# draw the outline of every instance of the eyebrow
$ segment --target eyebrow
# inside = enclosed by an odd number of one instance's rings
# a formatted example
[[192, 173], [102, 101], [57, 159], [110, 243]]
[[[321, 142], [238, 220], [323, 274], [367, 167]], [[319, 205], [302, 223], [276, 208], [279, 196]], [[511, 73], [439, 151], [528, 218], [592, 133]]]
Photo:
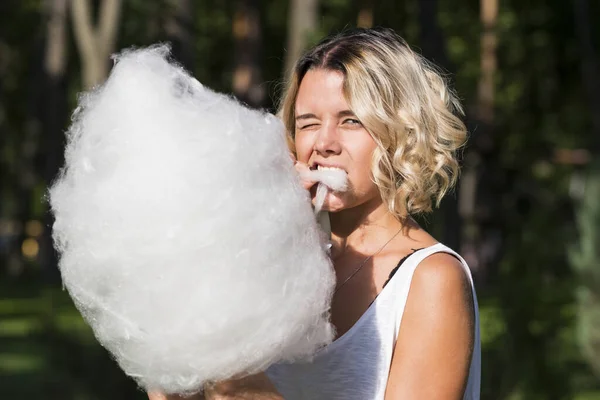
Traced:
[[305, 114], [304, 114], [296, 116], [296, 121], [301, 120], [309, 119], [313, 118], [317, 118], [315, 114], [309, 113]]
[[344, 117], [351, 116], [356, 117], [355, 113], [353, 111], [349, 110], [343, 110], [345, 111], [341, 111], [338, 113], [338, 117]]
[[[315, 114], [311, 113], [305, 113], [307, 114], [302, 114], [295, 117], [296, 121], [309, 119], [318, 117]], [[354, 112], [350, 110], [345, 110], [338, 112], [337, 116], [340, 117], [352, 116], [356, 116]]]

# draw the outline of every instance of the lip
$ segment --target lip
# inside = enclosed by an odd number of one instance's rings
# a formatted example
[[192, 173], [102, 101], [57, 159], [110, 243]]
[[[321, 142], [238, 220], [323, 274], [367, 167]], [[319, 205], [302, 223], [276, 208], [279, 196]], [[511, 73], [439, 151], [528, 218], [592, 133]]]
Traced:
[[337, 168], [347, 172], [345, 168], [342, 166], [338, 164], [322, 162], [314, 161], [315, 162], [311, 163], [310, 168], [312, 170], [316, 170], [318, 166], [320, 166], [330, 168]]

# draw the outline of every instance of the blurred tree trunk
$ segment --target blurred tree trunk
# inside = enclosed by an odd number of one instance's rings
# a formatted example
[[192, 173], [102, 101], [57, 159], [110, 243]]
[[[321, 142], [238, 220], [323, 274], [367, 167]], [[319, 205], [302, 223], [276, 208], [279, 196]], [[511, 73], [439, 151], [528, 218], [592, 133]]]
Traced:
[[[39, 117], [41, 123], [42, 141], [42, 168], [41, 175], [47, 187], [52, 182], [63, 162], [64, 136], [63, 132], [68, 116], [67, 66], [67, 24], [68, 0], [47, 0], [47, 6], [48, 18], [47, 23], [42, 75], [43, 79]], [[51, 237], [52, 217], [48, 211], [44, 216], [44, 229], [40, 238], [40, 261], [44, 272], [50, 280], [57, 273], [56, 260]]]
[[286, 53], [283, 73], [285, 78], [289, 77], [293, 67], [306, 47], [310, 34], [314, 33], [317, 27], [318, 0], [291, 0], [289, 5], [288, 24], [287, 52]]
[[359, 0], [359, 7], [357, 19], [357, 27], [364, 28], [370, 28], [373, 26], [374, 14], [374, 0]]
[[[455, 68], [451, 65], [446, 52], [446, 45], [443, 34], [438, 22], [438, 0], [422, 0], [418, 2], [419, 7], [418, 14], [420, 29], [420, 46], [424, 56], [441, 66], [446, 70], [455, 74]], [[454, 193], [447, 195], [441, 205], [441, 210], [443, 222], [443, 227], [441, 240], [450, 247], [459, 250], [461, 245], [461, 219], [459, 213], [458, 196], [459, 190]]]
[[43, 65], [44, 87], [42, 113], [41, 117], [42, 123], [43, 139], [45, 154], [45, 162], [43, 176], [47, 184], [53, 179], [62, 162], [62, 158], [64, 139], [63, 131], [67, 117], [67, 84], [66, 80], [67, 72], [67, 10], [68, 0], [49, 0], [48, 9], [49, 15], [46, 32], [46, 40]]
[[233, 24], [234, 52], [233, 91], [236, 97], [247, 104], [252, 107], [263, 107], [265, 99], [265, 89], [262, 83], [262, 70], [260, 61], [262, 52], [262, 40], [259, 7], [260, 1], [256, 0], [237, 0], [234, 15]]
[[[14, 157], [0, 157], [0, 240], [5, 241], [6, 250], [5, 248], [6, 259], [0, 259], [0, 262], [5, 261], [0, 266], [8, 274], [22, 270], [23, 265], [21, 257], [20, 244], [14, 240], [15, 220], [18, 216], [18, 210], [15, 210], [15, 204], [18, 208], [18, 202], [15, 198], [21, 189], [15, 176], [18, 169]], [[9, 149], [8, 153], [16, 153], [16, 145], [15, 135], [12, 135], [8, 126], [8, 111], [6, 106], [4, 90], [4, 83], [8, 70], [10, 53], [10, 49], [1, 35], [0, 37], [0, 148], [6, 152]], [[8, 4], [0, 4], [0, 12], [11, 12]]]
[[428, 58], [452, 73], [455, 72], [450, 63], [446, 53], [446, 45], [443, 34], [438, 22], [438, 0], [419, 0], [418, 16], [420, 27], [420, 44], [424, 55]]
[[577, 315], [577, 337], [582, 353], [587, 360], [598, 377], [600, 377], [600, 270], [598, 266], [600, 259], [600, 117], [600, 68], [592, 40], [592, 31], [590, 21], [589, 4], [587, 0], [577, 0], [573, 2], [575, 19], [575, 23], [581, 56], [581, 73], [582, 85], [586, 90], [587, 100], [592, 130], [591, 157], [592, 161], [588, 167], [584, 178], [585, 186], [583, 197], [576, 207], [577, 224], [579, 233], [578, 245], [570, 254], [570, 260], [580, 279], [576, 294], [579, 309]]
[[599, 62], [593, 46], [592, 37], [592, 28], [589, 20], [590, 16], [590, 8], [588, 0], [575, 0], [573, 3], [575, 14], [575, 21], [582, 59], [581, 74], [583, 87], [586, 89], [587, 100], [589, 108], [593, 132], [592, 151], [596, 157], [600, 155], [600, 76], [599, 78], [600, 71]]
[[123, 0], [100, 0], [98, 24], [93, 24], [93, 5], [90, 0], [71, 0], [71, 11], [76, 43], [82, 60], [82, 78], [84, 88], [88, 89], [103, 82], [109, 74], [109, 57], [114, 51]]
[[172, 8], [172, 12], [166, 22], [165, 29], [168, 39], [172, 44], [172, 54], [175, 59], [185, 67], [188, 71], [193, 72], [195, 62], [194, 23], [194, 14], [195, 2], [192, 0], [170, 0], [170, 4]]
[[493, 132], [491, 128], [494, 120], [494, 97], [495, 93], [494, 84], [494, 80], [497, 67], [496, 57], [497, 39], [496, 29], [498, 13], [498, 0], [481, 0], [481, 24], [483, 29], [481, 39], [481, 55], [480, 68], [481, 72], [478, 87], [478, 116], [481, 122], [485, 123], [487, 127], [486, 140], [489, 141], [488, 146], [491, 146]]
[[498, 0], [480, 0], [480, 21], [482, 29], [480, 44], [480, 72], [477, 101], [474, 114], [476, 127], [465, 160], [459, 196], [460, 201], [459, 206], [460, 214], [463, 220], [462, 244], [461, 251], [480, 279], [484, 280], [489, 268], [499, 257], [502, 235], [497, 224], [499, 216], [499, 197], [495, 183], [499, 174], [496, 170], [497, 148], [494, 138], [494, 108], [497, 36], [496, 29], [498, 14]]

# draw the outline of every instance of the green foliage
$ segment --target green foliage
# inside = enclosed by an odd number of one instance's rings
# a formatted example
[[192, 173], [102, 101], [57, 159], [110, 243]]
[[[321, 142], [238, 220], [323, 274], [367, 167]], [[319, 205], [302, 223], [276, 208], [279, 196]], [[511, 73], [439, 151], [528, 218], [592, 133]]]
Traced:
[[[495, 192], [491, 200], [499, 202], [492, 222], [498, 227], [503, 250], [498, 264], [489, 271], [485, 286], [479, 285], [483, 352], [482, 399], [568, 399], [579, 393], [593, 394], [600, 386], [581, 356], [578, 345], [576, 323], [581, 311], [575, 300], [577, 281], [566, 254], [567, 246], [574, 234], [572, 201], [569, 193], [573, 168], [555, 164], [552, 159], [554, 149], [584, 147], [590, 139], [590, 123], [579, 72], [581, 60], [576, 52], [575, 24], [571, 2], [547, 2], [539, 0], [525, 3], [515, 1], [501, 2], [498, 20], [498, 60], [494, 136], [496, 148], [489, 180], [493, 179]], [[439, 20], [446, 36], [448, 55], [457, 69], [455, 79], [459, 94], [464, 98], [469, 112], [474, 102], [479, 74], [479, 41], [481, 28], [478, 22], [478, 2], [466, 0], [460, 8], [453, 1], [440, 1], [441, 12]], [[598, 321], [589, 325], [599, 328]]]

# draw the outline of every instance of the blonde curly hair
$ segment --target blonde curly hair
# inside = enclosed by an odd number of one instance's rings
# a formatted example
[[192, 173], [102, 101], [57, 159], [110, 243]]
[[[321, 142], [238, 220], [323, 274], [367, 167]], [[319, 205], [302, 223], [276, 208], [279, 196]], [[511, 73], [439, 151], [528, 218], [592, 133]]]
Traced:
[[295, 66], [280, 105], [279, 114], [287, 129], [290, 147], [294, 152], [295, 118], [295, 104], [300, 84], [308, 70], [319, 68], [341, 72], [344, 76], [344, 94], [350, 107], [377, 144], [373, 157], [371, 169], [372, 179], [378, 187], [383, 200], [393, 214], [399, 218], [430, 211], [456, 183], [460, 171], [456, 153], [465, 143], [467, 135], [466, 127], [459, 116], [463, 115], [462, 107], [440, 72], [424, 58], [412, 50], [402, 38], [389, 29], [354, 29], [326, 38], [303, 55]]

